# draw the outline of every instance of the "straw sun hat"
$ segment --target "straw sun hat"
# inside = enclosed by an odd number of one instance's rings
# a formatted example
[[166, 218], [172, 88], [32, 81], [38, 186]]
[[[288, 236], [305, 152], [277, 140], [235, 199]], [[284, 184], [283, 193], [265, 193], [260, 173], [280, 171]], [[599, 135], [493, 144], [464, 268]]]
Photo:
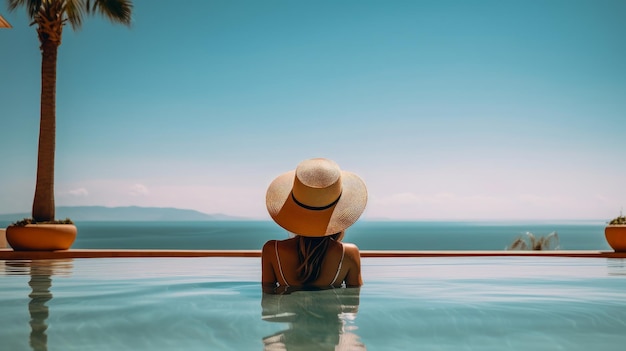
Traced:
[[354, 173], [342, 171], [334, 161], [323, 158], [315, 158], [300, 162], [296, 169], [282, 174], [272, 181], [267, 190], [266, 199], [267, 210], [274, 221], [288, 231], [299, 235], [318, 237], [330, 235], [341, 232], [356, 222], [364, 210], [367, 202], [367, 191], [364, 182]]

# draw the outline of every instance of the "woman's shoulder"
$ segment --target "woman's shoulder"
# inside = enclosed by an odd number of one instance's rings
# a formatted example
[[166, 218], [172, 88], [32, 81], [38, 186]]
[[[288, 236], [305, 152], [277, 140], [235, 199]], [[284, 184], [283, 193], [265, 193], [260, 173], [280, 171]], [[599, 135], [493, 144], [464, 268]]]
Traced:
[[277, 240], [268, 240], [263, 246], [262, 251], [265, 252], [270, 249], [273, 250], [276, 244]]
[[360, 257], [360, 251], [356, 244], [350, 243], [342, 243], [345, 254], [348, 257], [354, 257], [352, 258]]
[[359, 251], [359, 249], [356, 244], [344, 242], [342, 242], [342, 244], [345, 250], [348, 251]]
[[270, 249], [274, 250], [276, 247], [280, 248], [289, 243], [293, 241], [293, 237], [288, 239], [280, 240], [275, 240], [275, 239], [267, 241], [263, 246], [263, 250], [267, 250]]

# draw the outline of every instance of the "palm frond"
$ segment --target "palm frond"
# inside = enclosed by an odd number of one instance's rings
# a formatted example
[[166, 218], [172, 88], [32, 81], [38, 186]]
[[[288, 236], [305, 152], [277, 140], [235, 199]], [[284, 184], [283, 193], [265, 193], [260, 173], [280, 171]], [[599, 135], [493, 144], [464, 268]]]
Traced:
[[506, 249], [511, 250], [527, 250], [527, 245], [525, 241], [521, 238], [518, 238]]
[[98, 12], [109, 19], [110, 21], [128, 25], [130, 24], [132, 17], [131, 15], [133, 6], [131, 0], [92, 0], [86, 0], [85, 7], [87, 13], [93, 13]]
[[27, 11], [28, 15], [31, 20], [34, 19], [42, 7], [43, 0], [7, 0], [8, 8], [11, 12], [20, 7], [25, 7]]
[[85, 7], [84, 0], [66, 0], [64, 11], [67, 19], [71, 25], [74, 30], [79, 29], [82, 25], [82, 20], [86, 12]]
[[34, 21], [39, 16], [44, 15], [50, 18], [54, 15], [60, 16], [63, 21], [69, 22], [74, 30], [79, 29], [82, 25], [83, 19], [85, 15], [100, 14], [112, 22], [130, 25], [132, 18], [132, 11], [133, 7], [132, 0], [7, 0], [8, 8], [10, 12], [20, 7], [25, 7], [30, 19]]
[[557, 232], [555, 231], [543, 238], [542, 250], [555, 250], [559, 249], [559, 238]]
[[530, 232], [527, 232], [515, 239], [510, 246], [505, 249], [510, 250], [557, 250], [559, 247], [559, 240], [557, 232], [553, 232], [548, 235], [544, 237], [537, 237]]

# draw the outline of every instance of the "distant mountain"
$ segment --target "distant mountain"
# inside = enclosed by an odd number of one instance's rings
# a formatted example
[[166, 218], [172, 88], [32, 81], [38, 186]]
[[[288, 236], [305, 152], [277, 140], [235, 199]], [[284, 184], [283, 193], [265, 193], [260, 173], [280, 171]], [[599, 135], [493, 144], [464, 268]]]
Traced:
[[[62, 219], [69, 218], [75, 221], [201, 221], [224, 220], [243, 220], [246, 218], [230, 216], [222, 214], [208, 214], [193, 210], [173, 208], [143, 207], [132, 206], [124, 207], [82, 206], [75, 207], [56, 207], [56, 219]], [[24, 218], [31, 218], [31, 213], [17, 213], [13, 214], [0, 214], [0, 220], [9, 221], [15, 221]]]

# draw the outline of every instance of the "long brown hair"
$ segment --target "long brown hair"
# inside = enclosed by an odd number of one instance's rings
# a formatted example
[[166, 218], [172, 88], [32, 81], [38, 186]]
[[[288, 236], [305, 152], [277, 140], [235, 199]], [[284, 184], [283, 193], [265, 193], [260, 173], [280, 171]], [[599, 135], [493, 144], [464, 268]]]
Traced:
[[342, 233], [336, 233], [336, 234], [320, 237], [313, 237], [297, 236], [298, 256], [299, 265], [297, 269], [298, 277], [303, 284], [307, 284], [317, 280], [320, 274], [322, 264], [326, 255], [331, 240], [338, 240]]

